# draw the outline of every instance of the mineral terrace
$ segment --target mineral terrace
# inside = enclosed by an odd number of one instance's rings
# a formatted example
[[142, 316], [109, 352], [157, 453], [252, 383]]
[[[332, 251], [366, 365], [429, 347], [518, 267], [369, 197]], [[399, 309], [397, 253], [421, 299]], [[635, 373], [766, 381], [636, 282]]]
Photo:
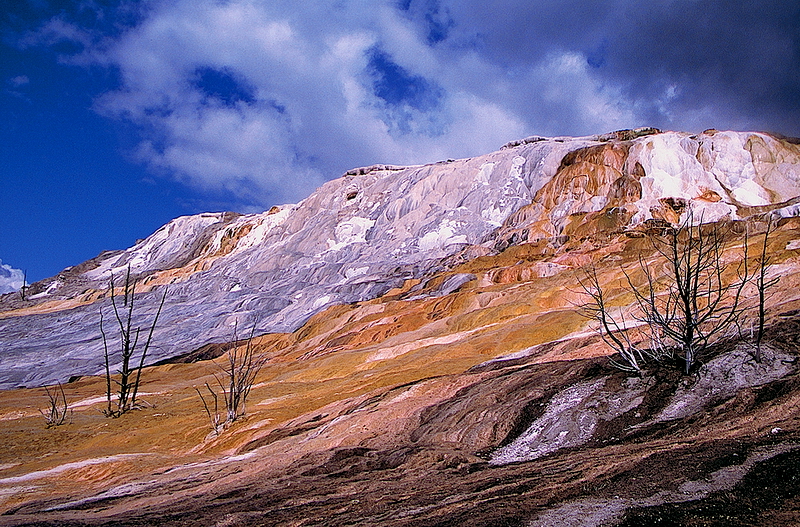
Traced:
[[[581, 138], [526, 138], [485, 156], [410, 167], [380, 165], [351, 170], [296, 205], [282, 205], [260, 214], [210, 213], [176, 219], [127, 250], [104, 253], [17, 293], [0, 296], [0, 525], [361, 525], [365, 526], [502, 525], [800, 525], [800, 217], [800, 147], [798, 141], [767, 134], [709, 130], [699, 135], [640, 128]], [[690, 215], [697, 221], [740, 225], [751, 237], [722, 245], [726, 262], [757, 253], [769, 224], [767, 279], [779, 279], [769, 291], [761, 361], [754, 360], [751, 337], [759, 295], [747, 288], [739, 328], [713, 341], [689, 376], [674, 368], [650, 366], [641, 376], [618, 370], [608, 361], [612, 352], [580, 309], [588, 300], [580, 284], [592, 267], [617, 310], [634, 310], [634, 297], [625, 289], [626, 275], [645, 265], [658, 278], [668, 272], [655, 253], [651, 238]], [[139, 281], [135, 324], [148, 324], [167, 291], [140, 389], [141, 408], [113, 419], [103, 416], [106, 384], [99, 314], [111, 312], [110, 275], [119, 279], [129, 270]], [[244, 417], [215, 434], [196, 390], [215, 380], [232, 349], [234, 327], [242, 334], [255, 330], [255, 351], [268, 360], [252, 385]], [[67, 423], [47, 429], [41, 411], [49, 403], [43, 386], [61, 383], [71, 412]]]

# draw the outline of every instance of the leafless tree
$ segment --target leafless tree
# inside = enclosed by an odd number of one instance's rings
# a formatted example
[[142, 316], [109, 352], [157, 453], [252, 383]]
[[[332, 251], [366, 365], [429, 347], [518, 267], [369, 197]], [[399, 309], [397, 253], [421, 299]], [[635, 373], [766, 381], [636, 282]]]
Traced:
[[216, 435], [219, 435], [220, 431], [226, 426], [227, 422], [223, 420], [219, 409], [218, 396], [210, 386], [205, 382], [205, 386], [210, 395], [213, 400], [213, 411], [200, 390], [195, 386], [194, 388], [201, 399], [204, 408], [206, 412], [213, 430]]
[[249, 336], [243, 344], [239, 344], [237, 330], [238, 323], [234, 325], [233, 335], [222, 365], [215, 362], [221, 373], [213, 373], [220, 390], [225, 407], [225, 420], [222, 419], [218, 403], [219, 396], [206, 382], [205, 386], [213, 401], [213, 413], [210, 404], [196, 386], [195, 389], [200, 397], [215, 433], [219, 434], [219, 431], [246, 414], [246, 400], [255, 381], [255, 377], [267, 362], [267, 356], [256, 356], [253, 342], [256, 324], [254, 323]]
[[[742, 293], [749, 280], [747, 229], [738, 236], [730, 222], [719, 222], [711, 224], [695, 223], [690, 212], [680, 225], [658, 236], [651, 237], [653, 248], [666, 264], [667, 272], [663, 278], [657, 277], [640, 255], [639, 266], [645, 277], [643, 286], [636, 286], [631, 275], [626, 272], [628, 284], [635, 297], [642, 319], [656, 333], [677, 345], [678, 355], [684, 361], [684, 373], [688, 374], [711, 339], [723, 333], [739, 319], [743, 311], [741, 307]], [[727, 263], [723, 255], [726, 243], [737, 236], [743, 238], [743, 256]]]
[[[119, 346], [122, 363], [116, 372], [119, 377], [113, 376], [110, 367], [110, 356], [107, 336], [105, 331], [103, 311], [100, 311], [100, 329], [103, 341], [106, 376], [107, 409], [103, 413], [109, 417], [117, 417], [137, 407], [136, 399], [141, 380], [141, 373], [151, 344], [154, 331], [166, 298], [167, 288], [165, 287], [154, 318], [149, 328], [145, 328], [147, 337], [140, 350], [140, 338], [142, 328], [133, 324], [134, 312], [136, 279], [131, 277], [130, 265], [128, 266], [123, 287], [123, 298], [121, 306], [115, 291], [116, 286], [113, 273], [110, 278], [111, 303], [119, 334]], [[112, 383], [117, 385], [116, 401], [112, 401]], [[139, 352], [138, 364], [134, 357]]]
[[[634, 275], [631, 271], [623, 270], [627, 283], [627, 289], [633, 294], [635, 301], [633, 318], [643, 324], [643, 330], [649, 334], [652, 349], [642, 350], [634, 348], [622, 327], [626, 325], [620, 315], [612, 315], [595, 270], [590, 271], [583, 287], [590, 300], [586, 308], [589, 315], [600, 323], [602, 337], [622, 358], [622, 369], [639, 372], [644, 359], [669, 357], [672, 348], [683, 363], [684, 373], [688, 374], [710, 341], [736, 325], [744, 310], [742, 306], [743, 291], [752, 278], [748, 266], [748, 236], [746, 230], [731, 222], [702, 223], [702, 219], [695, 225], [691, 211], [680, 225], [651, 236], [652, 246], [657, 260], [652, 267], [640, 253], [637, 269], [641, 274]], [[742, 258], [725, 258], [726, 244], [735, 239], [742, 241]], [[665, 273], [653, 271], [654, 265], [664, 265]], [[762, 253], [762, 262], [766, 260], [766, 241]]]
[[46, 410], [39, 410], [45, 419], [47, 428], [59, 426], [65, 423], [68, 412], [68, 406], [64, 390], [62, 384], [58, 383], [56, 387], [51, 391], [49, 387], [45, 386], [45, 390], [49, 404]]
[[27, 276], [27, 271], [23, 269], [23, 281], [22, 285], [20, 289], [20, 297], [22, 301], [26, 301]]
[[769, 266], [773, 260], [767, 255], [769, 239], [774, 227], [772, 218], [768, 216], [767, 225], [763, 237], [760, 254], [757, 260], [757, 267], [755, 278], [759, 301], [758, 306], [757, 330], [754, 337], [754, 346], [755, 348], [754, 357], [757, 362], [761, 362], [762, 356], [761, 344], [764, 335], [766, 318], [766, 302], [769, 289], [778, 283], [779, 277], [768, 279], [766, 275]]

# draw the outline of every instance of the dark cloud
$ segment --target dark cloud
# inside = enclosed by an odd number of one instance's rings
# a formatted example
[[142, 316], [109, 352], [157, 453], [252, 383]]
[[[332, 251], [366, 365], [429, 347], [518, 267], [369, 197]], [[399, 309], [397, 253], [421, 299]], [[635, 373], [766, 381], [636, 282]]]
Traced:
[[408, 11], [412, 14], [417, 3], [418, 24], [425, 25], [423, 5], [435, 4], [452, 15], [453, 25], [448, 41], [457, 49], [469, 44], [489, 62], [514, 70], [535, 66], [551, 53], [572, 52], [582, 54], [602, 82], [618, 86], [632, 103], [638, 104], [640, 111], [657, 125], [665, 127], [692, 128], [702, 120], [719, 127], [772, 128], [795, 134], [800, 133], [800, 4], [794, 1], [769, 2], [670, 0], [643, 2], [630, 0], [606, 2], [550, 1], [537, 2], [517, 1], [498, 3], [467, 0], [412, 1]]
[[631, 25], [609, 36], [609, 75], [616, 80], [629, 83], [632, 96], [642, 100], [652, 99], [663, 84], [669, 83], [678, 86], [680, 91], [673, 103], [676, 124], [691, 122], [691, 112], [713, 107], [720, 128], [743, 125], [753, 128], [776, 128], [791, 133], [800, 133], [800, 107], [798, 97], [800, 93], [800, 5], [796, 2], [705, 2], [683, 1], [659, 4], [630, 13]]

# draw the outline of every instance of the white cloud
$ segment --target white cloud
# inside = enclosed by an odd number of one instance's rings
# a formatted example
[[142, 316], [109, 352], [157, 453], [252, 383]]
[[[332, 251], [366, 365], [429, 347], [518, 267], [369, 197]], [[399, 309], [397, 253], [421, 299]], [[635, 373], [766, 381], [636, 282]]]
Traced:
[[[47, 41], [72, 38], [84, 47], [73, 60], [117, 66], [122, 86], [98, 99], [96, 109], [110, 118], [130, 120], [141, 127], [143, 139], [137, 153], [142, 161], [195, 187], [228, 190], [250, 203], [299, 200], [320, 183], [355, 166], [376, 163], [412, 164], [480, 154], [497, 148], [506, 141], [530, 134], [594, 133], [642, 124], [635, 116], [635, 105], [625, 100], [619, 87], [602, 82], [586, 64], [586, 57], [576, 52], [549, 53], [509, 69], [466, 43], [467, 36], [433, 45], [426, 37], [423, 18], [416, 19], [398, 9], [395, 0], [346, 2], [321, 0], [303, 6], [287, 1], [228, 0], [178, 0], [153, 2], [142, 22], [113, 38], [92, 37], [56, 18], [44, 27], [41, 38]], [[382, 99], [375, 89], [375, 64], [369, 61], [378, 48], [397, 68], [384, 73], [402, 77], [413, 86], [405, 93], [391, 91]], [[198, 82], [200, 69], [215, 72], [229, 81], [227, 99]], [[413, 98], [421, 90], [430, 90], [426, 104], [415, 104]]]
[[10, 78], [8, 83], [15, 87], [20, 87], [29, 84], [30, 80], [26, 75], [20, 75]]
[[0, 260], [0, 294], [4, 294], [17, 291], [25, 284], [24, 273], [22, 270], [12, 268], [10, 265], [2, 264], [2, 260]]
[[89, 47], [92, 43], [91, 34], [86, 30], [65, 20], [61, 17], [54, 17], [47, 22], [35, 32], [30, 33], [20, 40], [19, 45], [24, 48], [42, 44], [49, 45], [67, 41], [79, 44], [85, 47]]

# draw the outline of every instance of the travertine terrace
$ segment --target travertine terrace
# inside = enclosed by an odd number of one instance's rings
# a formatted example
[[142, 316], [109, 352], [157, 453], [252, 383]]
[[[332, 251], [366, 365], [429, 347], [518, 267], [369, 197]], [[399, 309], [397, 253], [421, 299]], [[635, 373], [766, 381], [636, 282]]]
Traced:
[[[698, 135], [642, 129], [582, 138], [526, 138], [487, 156], [414, 167], [369, 167], [330, 182], [302, 202], [253, 215], [222, 213], [178, 218], [129, 250], [101, 255], [36, 285], [26, 302], [11, 294], [0, 299], [0, 426], [0, 525], [52, 524], [287, 525], [645, 525], [659, 517], [691, 523], [707, 517], [732, 525], [793, 525], [800, 520], [797, 473], [800, 460], [800, 380], [796, 366], [800, 333], [800, 208], [800, 147], [770, 134], [708, 131]], [[744, 339], [722, 339], [708, 352], [694, 376], [663, 370], [634, 378], [609, 366], [608, 350], [577, 306], [586, 301], [578, 284], [586, 265], [594, 265], [617, 305], [633, 302], [620, 287], [626, 270], [653, 258], [648, 237], [661, 225], [678, 222], [690, 210], [705, 222], [746, 220], [754, 253], [768, 219], [777, 225], [769, 241], [769, 276], [781, 279], [770, 295], [764, 361], [755, 363]], [[156, 334], [158, 364], [145, 370], [142, 388], [145, 408], [112, 420], [100, 415], [106, 379], [96, 376], [103, 362], [96, 314], [108, 305], [107, 276], [128, 268], [141, 277], [144, 314], [152, 314], [158, 293], [168, 286], [167, 304]], [[193, 388], [213, 380], [214, 364], [234, 325], [258, 325], [257, 349], [269, 357], [248, 400], [247, 417], [216, 436]], [[47, 403], [41, 385], [80, 376], [64, 386], [72, 412], [71, 423], [46, 430], [38, 409]], [[742, 257], [742, 244], [723, 247], [729, 258]], [[726, 523], [723, 515], [735, 513], [738, 523]]]
[[102, 371], [102, 346], [97, 321], [99, 310], [110, 308], [107, 291], [109, 272], [120, 276], [129, 265], [149, 292], [140, 301], [149, 315], [154, 312], [159, 289], [169, 285], [169, 296], [156, 337], [160, 344], [151, 358], [158, 361], [229, 337], [232, 325], [256, 326], [260, 332], [292, 331], [327, 306], [373, 299], [409, 281], [425, 279], [456, 261], [494, 252], [520, 242], [572, 240], [637, 228], [653, 218], [676, 221], [688, 203], [705, 222], [769, 212], [778, 217], [795, 215], [800, 187], [800, 150], [795, 144], [764, 134], [709, 131], [700, 135], [643, 129], [583, 138], [527, 138], [486, 156], [416, 167], [377, 166], [354, 171], [326, 184], [301, 203], [274, 208], [262, 214], [244, 215], [220, 213], [178, 218], [128, 250], [102, 255], [33, 286], [29, 293], [30, 302], [16, 302], [17, 295], [4, 295], [0, 310], [0, 387], [35, 386]]

